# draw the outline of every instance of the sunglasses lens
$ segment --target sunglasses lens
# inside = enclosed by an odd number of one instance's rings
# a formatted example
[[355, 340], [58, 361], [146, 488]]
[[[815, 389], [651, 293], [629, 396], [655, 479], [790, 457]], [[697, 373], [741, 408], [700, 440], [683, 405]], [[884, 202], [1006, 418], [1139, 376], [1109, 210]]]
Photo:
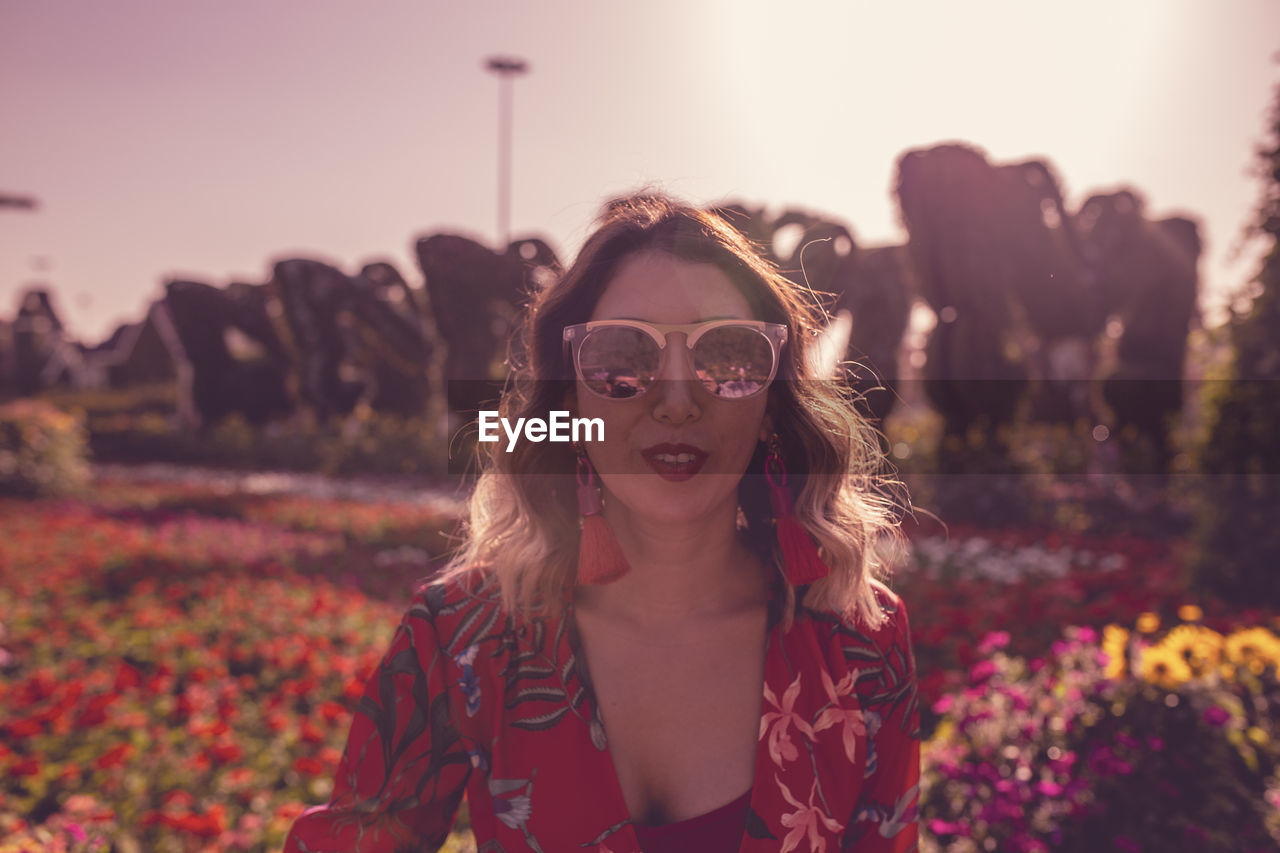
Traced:
[[661, 352], [657, 344], [643, 331], [623, 326], [594, 328], [583, 340], [578, 351], [578, 365], [581, 377], [590, 391], [606, 398], [623, 399], [639, 395], [655, 380], [660, 368]]
[[770, 340], [756, 329], [738, 326], [723, 326], [709, 330], [699, 338], [693, 350], [694, 368], [703, 385], [711, 394], [724, 398], [740, 398], [754, 395], [766, 387], [773, 371], [774, 350]]

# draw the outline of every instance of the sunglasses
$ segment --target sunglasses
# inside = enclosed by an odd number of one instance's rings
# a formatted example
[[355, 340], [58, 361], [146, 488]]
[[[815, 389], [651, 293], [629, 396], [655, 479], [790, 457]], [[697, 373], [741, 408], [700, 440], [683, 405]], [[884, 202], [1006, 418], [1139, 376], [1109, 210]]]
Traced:
[[786, 325], [756, 321], [720, 320], [684, 325], [652, 324], [630, 320], [608, 320], [565, 326], [562, 336], [579, 380], [594, 394], [605, 399], [630, 399], [644, 394], [658, 379], [671, 332], [683, 333], [694, 376], [711, 395], [725, 399], [749, 398], [766, 389], [777, 373], [781, 350], [789, 334]]

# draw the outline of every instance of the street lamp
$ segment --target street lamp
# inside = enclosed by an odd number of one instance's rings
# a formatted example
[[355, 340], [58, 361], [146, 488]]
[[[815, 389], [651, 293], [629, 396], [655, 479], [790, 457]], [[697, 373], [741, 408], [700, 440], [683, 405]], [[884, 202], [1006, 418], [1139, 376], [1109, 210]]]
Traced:
[[511, 150], [512, 100], [512, 88], [511, 77], [528, 72], [528, 66], [525, 61], [517, 58], [495, 56], [486, 60], [486, 68], [500, 77], [499, 102], [498, 214], [500, 249], [505, 249], [509, 242]]

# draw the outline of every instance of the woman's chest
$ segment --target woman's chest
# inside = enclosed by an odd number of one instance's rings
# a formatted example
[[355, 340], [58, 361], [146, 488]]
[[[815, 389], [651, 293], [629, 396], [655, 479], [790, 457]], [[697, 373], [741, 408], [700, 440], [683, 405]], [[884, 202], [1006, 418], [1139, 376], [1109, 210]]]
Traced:
[[616, 775], [631, 818], [639, 824], [666, 824], [701, 815], [735, 799], [751, 787], [757, 751], [764, 673], [764, 631], [761, 623], [758, 633], [746, 631], [709, 635], [693, 643], [649, 646], [603, 637], [585, 639], [595, 693]]

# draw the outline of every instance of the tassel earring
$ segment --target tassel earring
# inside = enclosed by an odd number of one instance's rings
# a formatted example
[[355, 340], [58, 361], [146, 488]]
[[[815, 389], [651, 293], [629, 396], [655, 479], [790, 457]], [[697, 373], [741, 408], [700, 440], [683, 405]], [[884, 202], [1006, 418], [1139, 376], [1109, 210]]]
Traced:
[[579, 548], [577, 578], [579, 584], [605, 584], [615, 581], [629, 572], [630, 568], [615, 535], [602, 515], [603, 505], [601, 496], [595, 482], [595, 476], [584, 450], [579, 449], [577, 464], [577, 494], [579, 511], [582, 516], [582, 528]]
[[769, 452], [764, 465], [766, 478], [770, 488], [770, 501], [776, 522], [776, 533], [783, 560], [783, 573], [790, 586], [797, 587], [812, 583], [828, 575], [831, 569], [821, 560], [816, 544], [795, 515], [791, 495], [786, 486], [786, 470], [781, 456], [778, 435], [770, 436]]

